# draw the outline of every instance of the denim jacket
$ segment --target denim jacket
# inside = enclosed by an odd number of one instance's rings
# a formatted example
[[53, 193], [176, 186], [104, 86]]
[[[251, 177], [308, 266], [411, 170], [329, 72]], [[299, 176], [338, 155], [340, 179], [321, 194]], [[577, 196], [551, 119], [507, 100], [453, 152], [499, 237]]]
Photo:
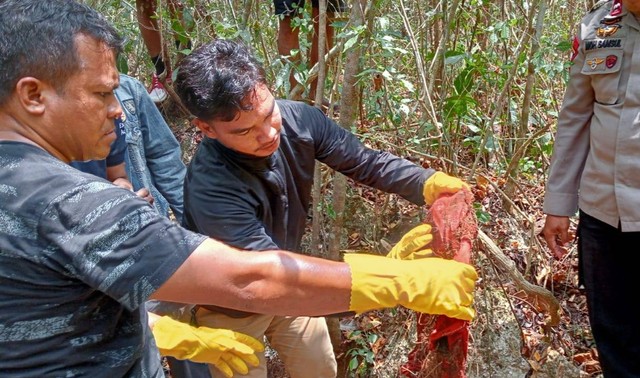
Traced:
[[170, 208], [179, 223], [182, 219], [183, 211], [183, 185], [186, 169], [181, 157], [180, 145], [158, 109], [151, 99], [142, 83], [128, 75], [120, 74], [120, 86], [116, 89], [115, 93], [123, 109], [127, 148], [125, 155], [125, 162], [128, 176], [133, 186], [136, 191], [144, 187], [150, 191], [154, 198], [154, 205], [160, 214], [168, 217]]

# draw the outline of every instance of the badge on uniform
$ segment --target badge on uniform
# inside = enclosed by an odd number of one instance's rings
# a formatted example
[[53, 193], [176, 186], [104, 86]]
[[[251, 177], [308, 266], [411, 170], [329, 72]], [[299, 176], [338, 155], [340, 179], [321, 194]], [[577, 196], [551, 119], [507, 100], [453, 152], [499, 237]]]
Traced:
[[610, 17], [616, 17], [621, 16], [622, 12], [622, 1], [620, 0], [614, 0], [612, 6], [611, 10], [609, 14]]
[[587, 65], [591, 67], [591, 69], [595, 70], [601, 63], [605, 61], [605, 59], [604, 58], [596, 57], [592, 59], [590, 59], [586, 61]]
[[611, 25], [611, 24], [619, 22], [622, 18], [622, 5], [621, 0], [614, 0], [612, 6], [611, 11], [605, 16], [601, 22], [602, 23], [606, 25]]
[[619, 24], [612, 24], [610, 25], [605, 25], [597, 28], [596, 31], [596, 36], [600, 38], [610, 37], [616, 34], [618, 31], [622, 26]]
[[601, 74], [606, 74], [616, 72], [620, 69], [620, 63], [622, 58], [623, 52], [622, 50], [611, 50], [607, 51], [601, 50], [593, 50], [586, 53], [585, 60], [581, 72], [586, 75]]

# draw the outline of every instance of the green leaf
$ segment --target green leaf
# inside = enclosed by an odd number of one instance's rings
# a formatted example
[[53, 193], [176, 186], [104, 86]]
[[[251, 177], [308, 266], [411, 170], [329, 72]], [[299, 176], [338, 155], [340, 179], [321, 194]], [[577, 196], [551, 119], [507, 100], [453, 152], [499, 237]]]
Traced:
[[479, 210], [476, 211], [476, 216], [479, 223], [486, 224], [490, 222], [491, 220], [491, 216], [489, 213]]
[[344, 45], [343, 52], [345, 52], [355, 45], [356, 44], [358, 40], [358, 36], [356, 35], [346, 41]]
[[129, 72], [129, 67], [127, 57], [122, 54], [120, 54], [117, 59], [117, 68], [120, 73], [128, 74]]
[[357, 357], [355, 357], [351, 359], [349, 363], [349, 370], [352, 371], [356, 370], [359, 364]]

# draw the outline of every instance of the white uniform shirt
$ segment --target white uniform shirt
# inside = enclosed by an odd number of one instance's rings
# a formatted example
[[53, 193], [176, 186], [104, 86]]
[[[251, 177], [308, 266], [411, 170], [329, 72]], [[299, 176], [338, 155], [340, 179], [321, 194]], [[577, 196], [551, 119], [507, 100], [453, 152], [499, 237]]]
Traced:
[[640, 231], [640, 50], [640, 25], [635, 16], [623, 9], [619, 14], [611, 14], [612, 1], [588, 13], [582, 21], [578, 37], [579, 47], [570, 71], [570, 79], [558, 121], [556, 138], [544, 203], [544, 212], [551, 215], [573, 216], [579, 208], [588, 214], [614, 227], [621, 223], [623, 231]]

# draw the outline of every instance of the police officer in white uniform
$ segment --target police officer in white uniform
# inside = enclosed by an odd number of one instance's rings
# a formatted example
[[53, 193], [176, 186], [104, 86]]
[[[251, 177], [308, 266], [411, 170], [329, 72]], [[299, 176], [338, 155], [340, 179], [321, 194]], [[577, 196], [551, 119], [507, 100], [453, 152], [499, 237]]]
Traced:
[[579, 210], [579, 223], [577, 231], [581, 281], [585, 286], [591, 326], [605, 377], [640, 377], [640, 317], [633, 309], [640, 290], [639, 272], [634, 263], [640, 243], [640, 22], [640, 0], [610, 0], [600, 2], [583, 18], [574, 45], [573, 65], [570, 69], [570, 78], [557, 125], [557, 132], [544, 202], [545, 223], [543, 234], [549, 247], [553, 251], [570, 241], [569, 218]]

